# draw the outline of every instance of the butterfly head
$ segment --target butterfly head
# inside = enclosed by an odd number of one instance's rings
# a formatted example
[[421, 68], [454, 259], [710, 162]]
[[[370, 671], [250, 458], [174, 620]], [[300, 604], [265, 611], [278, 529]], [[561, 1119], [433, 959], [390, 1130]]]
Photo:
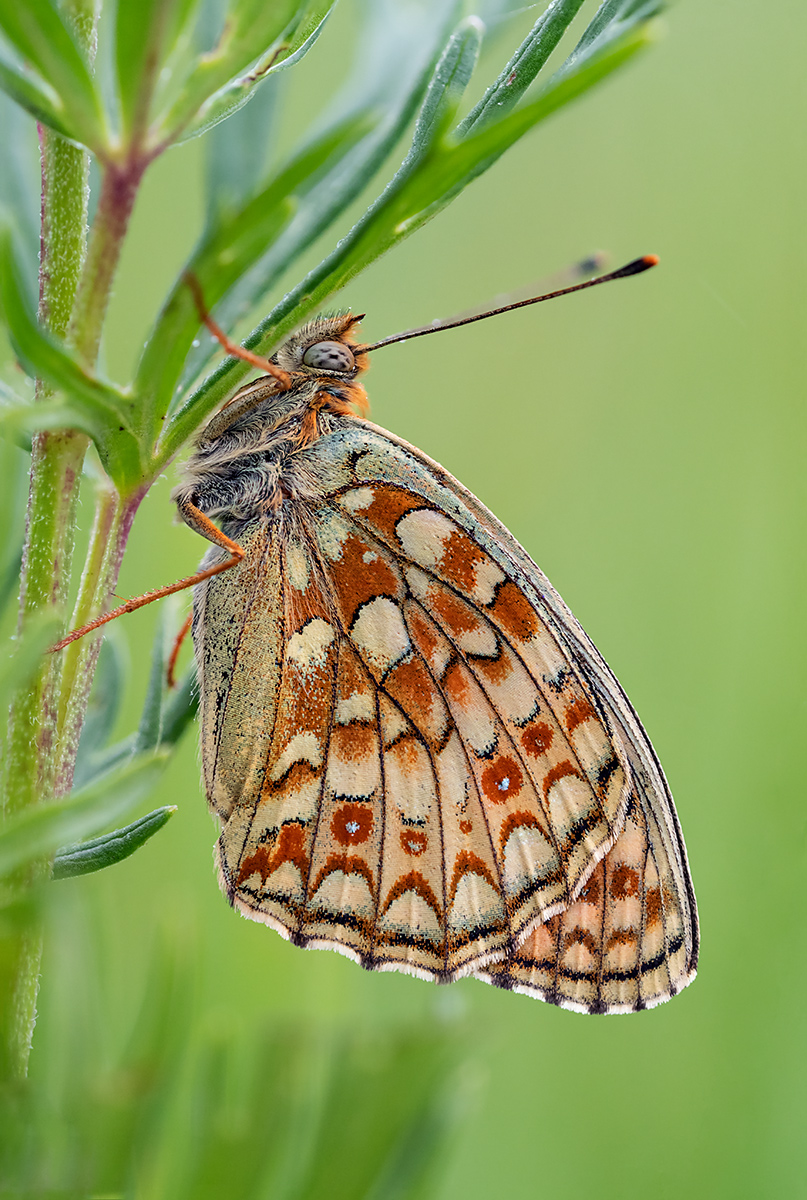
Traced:
[[360, 352], [355, 336], [361, 317], [346, 313], [320, 316], [309, 322], [287, 340], [274, 355], [274, 362], [292, 376], [323, 377], [351, 381], [369, 366], [368, 356]]

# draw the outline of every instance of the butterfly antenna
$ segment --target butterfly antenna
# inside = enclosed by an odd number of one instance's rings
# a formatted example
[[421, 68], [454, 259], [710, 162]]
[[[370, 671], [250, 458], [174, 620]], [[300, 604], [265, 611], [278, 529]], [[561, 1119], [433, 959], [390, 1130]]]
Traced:
[[484, 305], [476, 304], [455, 313], [449, 317], [431, 322], [435, 329], [453, 325], [457, 321], [488, 312], [492, 306], [498, 307], [534, 297], [539, 294], [560, 289], [584, 281], [597, 274], [605, 271], [608, 264], [607, 256], [603, 253], [595, 252], [560, 270], [549, 274], [524, 286], [495, 295]]
[[621, 268], [580, 283], [527, 299], [510, 303], [481, 313], [417, 328], [385, 338], [375, 343], [354, 347], [354, 352], [366, 353], [388, 345], [448, 329], [455, 328], [497, 315], [544, 301], [550, 300], [598, 285], [642, 273], [658, 264], [659, 260], [656, 255], [647, 255], [630, 262]]
[[287, 389], [291, 383], [289, 374], [264, 357], [256, 355], [229, 338], [214, 321], [207, 310], [201, 286], [197, 277], [192, 271], [184, 271], [183, 279], [191, 292], [200, 319], [209, 331], [214, 339], [218, 341], [227, 354], [240, 359], [276, 378], [282, 388]]

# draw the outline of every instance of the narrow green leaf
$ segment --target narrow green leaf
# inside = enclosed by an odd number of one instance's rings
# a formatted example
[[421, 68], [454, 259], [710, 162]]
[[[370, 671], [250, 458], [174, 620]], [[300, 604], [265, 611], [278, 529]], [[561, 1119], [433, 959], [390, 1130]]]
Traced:
[[199, 705], [199, 690], [195, 663], [187, 672], [165, 704], [163, 716], [162, 746], [172, 746], [177, 743], [187, 727], [192, 723], [198, 711]]
[[403, 178], [430, 149], [437, 139], [447, 130], [476, 66], [484, 30], [477, 18], [470, 17], [463, 21], [450, 39], [438, 62], [426, 93], [414, 130], [410, 152], [396, 176], [396, 180]]
[[483, 97], [458, 126], [457, 134], [463, 136], [501, 118], [514, 108], [543, 67], [581, 7], [585, 0], [554, 0], [536, 21], [532, 29], [496, 80], [486, 91]]
[[[438, 0], [426, 14], [391, 0], [385, 4], [378, 1], [372, 5], [345, 92], [329, 103], [322, 137], [348, 119], [367, 120], [370, 113], [379, 114], [373, 128], [359, 143], [335, 154], [329, 170], [299, 197], [296, 212], [280, 238], [259, 257], [214, 310], [214, 316], [226, 330], [258, 304], [296, 258], [340, 215], [372, 178], [411, 119], [448, 38], [458, 9], [455, 0]], [[199, 392], [165, 432], [159, 461], [173, 452], [217, 402], [207, 405]], [[176, 395], [182, 395], [216, 350], [205, 336], [188, 357]], [[240, 369], [230, 359], [223, 370]], [[227, 375], [229, 385], [239, 377]]]
[[665, 0], [604, 0], [574, 49], [553, 78], [557, 82], [579, 70], [588, 59], [605, 50], [607, 45], [625, 37], [640, 24], [647, 22], [661, 10]]
[[163, 604], [158, 615], [157, 630], [153, 641], [150, 672], [146, 695], [135, 739], [135, 753], [144, 753], [158, 746], [161, 740], [163, 698], [166, 680], [166, 615], [169, 607]]
[[[249, 68], [251, 76], [242, 85], [251, 91], [251, 83], [257, 83], [272, 67], [275, 53], [283, 43], [283, 35], [293, 28], [308, 6], [299, 4], [299, 0], [275, 0], [270, 5], [264, 0], [232, 0], [228, 8], [223, 30], [217, 46], [198, 58], [195, 67], [184, 82], [179, 95], [162, 119], [156, 135], [159, 141], [173, 141], [201, 116], [200, 111], [205, 103]], [[233, 104], [217, 119], [222, 119], [239, 104]], [[202, 119], [202, 123], [208, 127], [210, 122]]]
[[107, 761], [107, 745], [118, 717], [121, 703], [126, 693], [128, 656], [125, 652], [123, 639], [119, 637], [113, 625], [103, 640], [80, 738], [73, 776], [73, 788], [79, 788], [113, 764]]
[[30, 454], [22, 451], [7, 439], [0, 443], [0, 478], [3, 482], [0, 492], [0, 528], [4, 531], [3, 544], [0, 548], [0, 615], [13, 596], [18, 594], [21, 581], [21, 567], [30, 470]]
[[7, 95], [36, 119], [67, 138], [73, 138], [74, 135], [61, 109], [60, 100], [44, 81], [40, 82], [0, 56], [0, 86]]
[[0, 615], [4, 612], [12, 597], [18, 595], [21, 576], [23, 551], [22, 543], [20, 542], [17, 550], [8, 557], [6, 565], [0, 571]]
[[481, 131], [458, 141], [449, 138], [429, 159], [427, 167], [408, 178], [386, 214], [379, 214], [385, 222], [390, 244], [409, 234], [438, 212], [461, 190], [490, 167], [504, 152], [537, 124], [605, 78], [650, 42], [651, 32], [645, 24], [616, 39], [609, 39], [604, 48], [579, 60], [568, 73], [557, 72], [535, 100], [517, 109], [494, 124], [484, 125]]
[[16, 692], [25, 687], [38, 669], [43, 655], [58, 638], [61, 631], [61, 623], [58, 617], [51, 613], [43, 613], [30, 620], [24, 634], [12, 643], [13, 651], [12, 656], [0, 662], [0, 712], [4, 720]]
[[[206, 234], [187, 266], [200, 283], [206, 304], [211, 308], [226, 290], [254, 261], [256, 256], [288, 223], [295, 211], [297, 200], [327, 168], [333, 158], [355, 142], [365, 128], [354, 119], [306, 148], [281, 171], [261, 192], [240, 209], [223, 219]], [[135, 388], [141, 399], [144, 436], [156, 436], [187, 353], [199, 329], [200, 321], [193, 297], [184, 279], [180, 277], [165, 305], [139, 365]]]
[[70, 28], [59, 9], [47, 0], [0, 0], [0, 29], [24, 60], [32, 64], [41, 77], [59, 98], [67, 135], [96, 150], [105, 143], [103, 108], [94, 81]]
[[39, 325], [30, 307], [14, 252], [11, 231], [6, 227], [0, 231], [0, 296], [3, 317], [9, 329], [17, 356], [30, 374], [44, 378], [55, 387], [63, 390], [101, 422], [128, 423], [132, 401], [122, 393], [87, 373], [67, 351]]
[[131, 431], [132, 400], [123, 393], [86, 372], [80, 363], [39, 324], [30, 306], [20, 274], [9, 229], [0, 227], [0, 309], [8, 327], [15, 353], [26, 370], [67, 394], [67, 404], [58, 403], [38, 411], [37, 404], [27, 408], [6, 408], [3, 419], [13, 427], [27, 428], [58, 427], [74, 427], [86, 431], [95, 442], [105, 467], [115, 482], [126, 492], [141, 480], [142, 460], [139, 443]]
[[117, 82], [123, 139], [127, 141], [144, 133], [148, 123], [150, 104], [164, 64], [175, 44], [177, 38], [198, 4], [197, 0], [127, 0], [118, 0], [116, 8], [115, 43]]
[[163, 770], [167, 756], [159, 751], [130, 760], [123, 766], [72, 794], [68, 799], [25, 810], [7, 821], [0, 831], [0, 878], [40, 858], [53, 853], [61, 846], [94, 833], [132, 807], [154, 788]]
[[9, 215], [4, 219], [15, 231], [19, 239], [22, 262], [27, 273], [29, 290], [32, 296], [36, 294], [38, 257], [40, 246], [40, 227], [39, 214], [41, 179], [41, 161], [36, 126], [30, 114], [4, 94], [0, 94], [0, 143], [5, 169], [0, 175], [0, 208]]
[[258, 90], [262, 90], [270, 76], [287, 69], [301, 60], [317, 40], [336, 0], [315, 0], [300, 9], [282, 35], [280, 45], [270, 48], [251, 71], [230, 81], [209, 97], [181, 133], [178, 140], [183, 141], [200, 135], [230, 117], [250, 101]]
[[136, 821], [122, 828], [88, 841], [63, 847], [57, 852], [53, 862], [52, 879], [63, 879], [88, 874], [116, 864], [131, 855], [163, 827], [177, 810], [176, 806], [166, 806], [154, 810]]
[[285, 81], [283, 76], [274, 76], [261, 87], [250, 101], [226, 120], [210, 129], [205, 139], [208, 222], [211, 227], [245, 204], [258, 191], [267, 171], [280, 89]]

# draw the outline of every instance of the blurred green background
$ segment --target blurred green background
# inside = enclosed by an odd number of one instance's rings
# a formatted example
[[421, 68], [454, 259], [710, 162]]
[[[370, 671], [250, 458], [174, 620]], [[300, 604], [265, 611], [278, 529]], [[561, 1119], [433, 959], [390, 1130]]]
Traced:
[[[645, 722], [670, 778], [686, 837], [700, 907], [703, 944], [698, 980], [668, 1006], [631, 1017], [594, 1018], [562, 1011], [467, 980], [445, 989], [393, 974], [370, 975], [335, 954], [301, 951], [228, 909], [211, 869], [215, 834], [201, 792], [195, 735], [191, 732], [150, 806], [178, 804], [178, 814], [146, 848], [112, 871], [55, 884], [32, 1075], [56, 1079], [67, 1097], [90, 1044], [109, 1092], [96, 1099], [111, 1112], [133, 1079], [105, 1074], [156, 1008], [154, 956], [172, 963], [160, 1069], [180, 1072], [177, 1047], [187, 1038], [216, 1042], [230, 1065], [201, 1089], [148, 1117], [179, 1154], [196, 1155], [203, 1103], [220, 1103], [226, 1138], [265, 1138], [268, 1154], [284, 1118], [229, 1060], [277, 1039], [343, 1038], [372, 1058], [388, 1031], [420, 1030], [438, 1057], [448, 1045], [461, 1070], [453, 1130], [423, 1195], [445, 1200], [492, 1197], [794, 1197], [807, 1193], [805, 1153], [804, 730], [805, 708], [804, 566], [805, 446], [803, 334], [805, 301], [804, 4], [785, 0], [764, 11], [750, 0], [682, 4], [668, 13], [665, 37], [638, 61], [530, 135], [428, 227], [352, 283], [338, 301], [368, 314], [362, 330], [370, 340], [486, 301], [602, 249], [614, 265], [649, 251], [661, 255], [661, 267], [636, 280], [377, 354], [367, 381], [374, 418], [443, 463], [497, 513], [545, 570], [618, 674]], [[146, 180], [118, 281], [105, 350], [110, 375], [125, 382], [154, 310], [200, 230], [204, 143], [198, 140], [165, 155]], [[119, 587], [129, 596], [191, 572], [204, 549], [190, 531], [175, 524], [169, 497], [174, 471], [151, 492], [138, 517]], [[344, 2], [311, 55], [289, 77], [289, 139], [314, 118], [338, 79], [359, 14]], [[146, 610], [118, 624], [134, 665], [148, 655], [157, 614]], [[536, 14], [530, 11], [489, 42], [480, 78], [490, 77]], [[399, 1073], [391, 1059], [377, 1101], [394, 1115]], [[229, 1177], [208, 1192], [228, 1200], [254, 1195]], [[145, 686], [129, 698], [121, 733], [134, 726]], [[310, 1195], [343, 1194], [326, 1172]], [[367, 1130], [346, 1126], [356, 1155]], [[132, 1195], [160, 1195], [144, 1177]], [[266, 1087], [277, 1084], [268, 1054]]]

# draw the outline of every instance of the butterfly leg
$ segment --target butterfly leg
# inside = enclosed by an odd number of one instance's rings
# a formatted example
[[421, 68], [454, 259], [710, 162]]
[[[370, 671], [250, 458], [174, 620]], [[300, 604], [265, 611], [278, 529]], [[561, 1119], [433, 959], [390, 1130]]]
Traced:
[[257, 355], [231, 340], [212, 319], [206, 308], [201, 287], [197, 278], [192, 272], [185, 272], [184, 279], [192, 293], [200, 318], [209, 331], [228, 354], [237, 357], [266, 372], [278, 380], [283, 388], [288, 388], [291, 381], [289, 374], [267, 359]]
[[316, 441], [321, 434], [318, 417], [319, 413], [323, 411], [343, 416], [355, 416], [349, 404], [356, 404], [365, 411], [369, 409], [365, 391], [359, 384], [351, 387], [351, 401], [342, 401], [326, 390], [318, 391], [311, 401], [302, 421], [295, 442], [299, 449], [304, 449]]
[[174, 688], [176, 685], [176, 666], [180, 650], [185, 639], [191, 628], [192, 622], [192, 613], [189, 613], [175, 638], [174, 642], [166, 670], [166, 684], [168, 688]]
[[162, 598], [193, 586], [238, 564], [244, 556], [244, 550], [215, 526], [206, 515], [191, 502], [185, 500], [178, 503], [179, 512], [186, 524], [209, 541], [228, 551], [230, 558], [169, 585], [127, 600], [123, 604], [70, 633], [49, 649], [51, 653], [56, 652], [108, 622]]

